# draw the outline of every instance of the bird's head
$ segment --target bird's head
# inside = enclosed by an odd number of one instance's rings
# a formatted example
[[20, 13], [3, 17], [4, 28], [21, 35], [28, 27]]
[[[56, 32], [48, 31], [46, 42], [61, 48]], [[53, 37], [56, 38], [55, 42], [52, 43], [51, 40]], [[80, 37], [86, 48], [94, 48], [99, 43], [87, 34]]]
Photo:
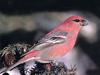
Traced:
[[80, 27], [88, 25], [87, 20], [86, 21], [83, 17], [79, 16], [73, 16], [69, 17], [66, 21], [67, 22], [70, 24], [70, 23], [74, 25], [80, 26]]

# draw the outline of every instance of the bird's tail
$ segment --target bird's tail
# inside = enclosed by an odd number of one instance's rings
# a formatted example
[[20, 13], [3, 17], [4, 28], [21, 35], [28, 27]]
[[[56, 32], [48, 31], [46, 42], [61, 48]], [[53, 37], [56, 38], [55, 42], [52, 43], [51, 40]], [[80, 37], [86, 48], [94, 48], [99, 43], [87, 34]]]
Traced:
[[[30, 60], [39, 60], [40, 59], [40, 57], [37, 57], [38, 54], [40, 53], [34, 50], [30, 51], [23, 57], [17, 62], [15, 64], [8, 68], [8, 70], [11, 70], [18, 66], [19, 65], [24, 63], [30, 61]], [[35, 57], [36, 56], [36, 57]]]

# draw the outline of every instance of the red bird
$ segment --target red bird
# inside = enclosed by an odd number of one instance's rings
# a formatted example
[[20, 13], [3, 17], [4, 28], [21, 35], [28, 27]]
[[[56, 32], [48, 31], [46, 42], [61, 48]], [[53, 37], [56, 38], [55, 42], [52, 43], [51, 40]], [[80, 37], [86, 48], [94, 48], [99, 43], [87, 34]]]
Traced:
[[46, 35], [39, 41], [38, 42], [33, 48], [32, 50], [25, 54], [25, 56], [16, 63], [9, 68], [7, 69], [10, 70], [19, 65], [20, 64], [24, 63], [28, 61], [33, 60], [38, 61], [44, 63], [47, 61], [48, 62], [52, 60], [58, 60], [56, 59], [60, 58], [69, 52], [74, 46], [79, 32], [82, 27], [83, 26], [87, 25], [87, 21], [82, 17], [78, 16], [72, 16], [70, 17], [57, 27], [51, 31]]

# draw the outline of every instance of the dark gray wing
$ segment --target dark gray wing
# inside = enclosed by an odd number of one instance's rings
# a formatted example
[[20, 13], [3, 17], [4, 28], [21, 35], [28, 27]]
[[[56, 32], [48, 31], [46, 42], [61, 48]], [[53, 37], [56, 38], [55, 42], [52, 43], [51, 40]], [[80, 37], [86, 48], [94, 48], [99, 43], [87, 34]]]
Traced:
[[62, 40], [63, 42], [64, 38], [65, 37], [66, 37], [68, 33], [63, 31], [58, 31], [60, 32], [56, 32], [49, 34], [51, 35], [47, 35], [38, 42], [39, 43], [52, 42], [53, 44], [54, 41], [57, 42]]
[[66, 38], [68, 33], [64, 31], [57, 31], [59, 32], [54, 32], [48, 35], [48, 34], [39, 41], [38, 42], [34, 47], [34, 49], [40, 50], [44, 48], [45, 47], [51, 46], [57, 44], [59, 44], [65, 42], [65, 38]]

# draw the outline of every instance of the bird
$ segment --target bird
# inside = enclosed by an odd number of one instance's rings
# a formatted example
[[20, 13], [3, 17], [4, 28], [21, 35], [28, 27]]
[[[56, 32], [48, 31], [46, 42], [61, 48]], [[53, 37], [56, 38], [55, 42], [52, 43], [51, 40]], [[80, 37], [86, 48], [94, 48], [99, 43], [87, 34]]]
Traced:
[[56, 60], [62, 57], [71, 51], [75, 44], [79, 33], [82, 27], [88, 25], [88, 23], [86, 19], [83, 18], [85, 17], [79, 16], [72, 16], [68, 18], [62, 23], [53, 29], [48, 33], [41, 39], [36, 43], [38, 44], [34, 44], [36, 45], [32, 47], [30, 51], [25, 54], [20, 60], [13, 65], [7, 68], [7, 70], [11, 70], [17, 66], [24, 63], [32, 60], [41, 62], [42, 63], [46, 63], [50, 62], [54, 60]]

